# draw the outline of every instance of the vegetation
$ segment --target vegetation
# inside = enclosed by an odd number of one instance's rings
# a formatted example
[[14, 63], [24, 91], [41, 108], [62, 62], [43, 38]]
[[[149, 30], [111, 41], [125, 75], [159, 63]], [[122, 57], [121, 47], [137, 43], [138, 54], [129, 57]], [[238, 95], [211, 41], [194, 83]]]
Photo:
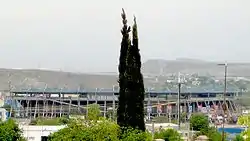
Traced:
[[190, 129], [197, 131], [208, 130], [209, 126], [209, 121], [207, 117], [203, 114], [201, 113], [197, 113], [199, 114], [193, 114], [190, 119]]
[[49, 137], [51, 141], [59, 141], [57, 140], [66, 141], [70, 141], [68, 140], [77, 141], [83, 140], [96, 141], [108, 141], [113, 140], [111, 141], [116, 141], [118, 140], [119, 130], [119, 126], [116, 124], [112, 122], [105, 120], [103, 120], [99, 122], [84, 121], [80, 120], [77, 120], [73, 121], [66, 127], [50, 135]]
[[122, 133], [121, 136], [120, 140], [123, 141], [152, 141], [153, 139], [152, 140], [152, 135], [148, 132], [146, 132], [136, 129], [129, 128], [125, 130], [126, 131]]
[[118, 124], [122, 127], [130, 127], [139, 129], [145, 132], [144, 113], [144, 92], [145, 92], [144, 88], [143, 77], [141, 73], [141, 59], [138, 47], [138, 36], [137, 29], [136, 18], [134, 18], [133, 33], [133, 38], [132, 45], [129, 36], [130, 28], [127, 23], [126, 15], [123, 9], [122, 17], [123, 27], [121, 31], [123, 38], [122, 38], [120, 55], [119, 74], [119, 87], [120, 85], [119, 99], [117, 115], [117, 120]]
[[132, 35], [133, 35], [132, 45], [128, 49], [127, 64], [128, 68], [126, 70], [126, 74], [127, 79], [129, 100], [128, 107], [128, 116], [131, 117], [129, 121], [130, 126], [134, 128], [137, 128], [143, 131], [145, 131], [144, 108], [144, 101], [145, 91], [143, 79], [143, 76], [141, 72], [141, 57], [139, 52], [138, 41], [138, 35], [136, 19], [134, 16], [134, 22]]
[[87, 119], [90, 120], [98, 120], [100, 117], [101, 116], [100, 107], [98, 104], [91, 104], [88, 106], [88, 110]]
[[21, 129], [19, 129], [18, 125], [14, 120], [10, 119], [8, 120], [0, 123], [0, 140], [3, 141], [24, 141], [26, 140], [22, 137], [22, 133]]
[[235, 139], [232, 141], [245, 141], [243, 137], [240, 135], [236, 135]]
[[[250, 125], [250, 115], [244, 115], [240, 117], [239, 116], [238, 123], [239, 125], [243, 125], [249, 127]], [[246, 139], [247, 141], [250, 140], [250, 129], [249, 128], [240, 135], [242, 136], [246, 136]]]
[[128, 119], [128, 116], [126, 108], [127, 104], [127, 97], [125, 96], [126, 84], [125, 79], [126, 63], [126, 59], [128, 47], [130, 46], [129, 32], [131, 31], [130, 27], [127, 25], [127, 21], [125, 12], [123, 9], [123, 13], [121, 15], [122, 19], [123, 27], [121, 31], [123, 37], [122, 38], [120, 53], [120, 57], [119, 62], [120, 63], [118, 68], [119, 72], [119, 81], [118, 79], [119, 85], [119, 96], [118, 101], [117, 118], [117, 122], [121, 127], [125, 127], [128, 126], [127, 120], [125, 119]]
[[70, 119], [66, 127], [50, 135], [49, 138], [52, 141], [59, 141], [57, 140], [66, 141], [70, 140], [75, 141], [83, 140], [96, 141], [152, 141], [152, 137], [150, 133], [135, 129], [129, 128], [123, 129], [123, 131], [121, 131], [119, 125], [116, 123], [109, 120], [98, 118], [99, 117], [100, 109], [94, 104], [90, 106], [90, 109], [88, 113], [91, 120], [75, 119]]
[[201, 130], [198, 134], [197, 132], [196, 136], [202, 135], [206, 135], [211, 141], [217, 141], [222, 139], [222, 134], [218, 132], [218, 130], [217, 129], [213, 127], [210, 127], [206, 130]]
[[69, 118], [67, 117], [63, 117], [59, 118], [37, 118], [33, 120], [31, 120], [30, 125], [64, 125], [68, 123], [69, 122]]
[[99, 122], [94, 121], [90, 121], [84, 120], [86, 121], [80, 120], [75, 120], [69, 124], [68, 125], [68, 126], [54, 133], [49, 136], [50, 141], [58, 141], [58, 140], [62, 141], [66, 141], [70, 140], [75, 141], [85, 140], [92, 141], [152, 141], [152, 137], [150, 133], [141, 131], [136, 129], [126, 129], [121, 135], [121, 131], [118, 125], [114, 122], [108, 120], [102, 119], [103, 120], [99, 120]]
[[164, 139], [166, 141], [183, 141], [183, 138], [182, 140], [181, 136], [176, 130], [172, 129], [168, 129], [164, 130], [159, 131], [161, 132], [156, 132], [154, 136], [155, 139]]
[[217, 129], [213, 127], [209, 127], [209, 123], [208, 118], [207, 116], [201, 113], [196, 113], [198, 114], [193, 114], [190, 119], [190, 127], [192, 130], [199, 131], [195, 136], [196, 137], [198, 137], [200, 135], [205, 135], [212, 141], [216, 141], [221, 140], [222, 136], [217, 130]]
[[[131, 127], [140, 129], [143, 131], [145, 130], [144, 117], [144, 110], [143, 106], [144, 94], [144, 87], [142, 92], [141, 81], [141, 75], [139, 70], [138, 69], [137, 59], [136, 56], [137, 52], [135, 51], [136, 49], [136, 45], [134, 46], [130, 45], [128, 48], [127, 56], [126, 61], [125, 82], [126, 80], [126, 92], [125, 92], [128, 101], [126, 107], [127, 108], [126, 110], [129, 118], [127, 119], [128, 123], [128, 126]], [[136, 28], [134, 29], [132, 30], [136, 30]], [[133, 31], [134, 34], [135, 31]], [[136, 22], [135, 25], [136, 27]]]

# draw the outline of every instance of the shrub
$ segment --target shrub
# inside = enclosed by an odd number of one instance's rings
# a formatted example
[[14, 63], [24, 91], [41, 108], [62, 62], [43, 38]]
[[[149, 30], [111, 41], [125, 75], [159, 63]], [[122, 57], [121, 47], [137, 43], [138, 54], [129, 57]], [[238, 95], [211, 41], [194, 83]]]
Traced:
[[10, 119], [4, 122], [0, 122], [0, 140], [3, 141], [25, 141], [25, 140], [22, 136], [22, 132], [20, 128], [18, 126], [14, 120]]
[[164, 129], [160, 131], [155, 133], [154, 135], [154, 139], [164, 139], [166, 141], [182, 141], [181, 136], [176, 130], [172, 129]]
[[114, 141], [118, 141], [119, 130], [119, 126], [116, 123], [105, 120], [98, 121], [88, 121], [77, 120], [73, 121], [66, 127], [50, 135], [49, 137], [51, 141], [57, 141], [59, 140], [64, 141], [73, 140], [77, 141], [84, 140], [88, 140], [93, 141], [91, 140], [98, 141], [110, 141], [110, 140]]
[[193, 114], [190, 119], [190, 129], [197, 131], [199, 131], [203, 130], [208, 131], [209, 125], [209, 121], [207, 117], [203, 114], [201, 113], [196, 113], [198, 114]]
[[130, 128], [125, 130], [121, 130], [124, 132], [121, 132], [120, 127], [114, 122], [107, 120], [103, 119], [98, 121], [82, 120], [78, 119], [80, 120], [73, 120], [69, 122], [68, 126], [56, 132], [55, 132], [49, 136], [50, 140], [51, 141], [59, 141], [57, 140], [64, 141], [70, 141], [68, 140], [75, 141], [83, 140], [90, 141], [152, 141], [152, 135], [148, 132], [144, 132], [140, 130]]
[[119, 140], [124, 141], [152, 141], [152, 137], [151, 133], [147, 132], [148, 131], [144, 132], [140, 130], [129, 128], [128, 130], [127, 128], [121, 136], [121, 139]]

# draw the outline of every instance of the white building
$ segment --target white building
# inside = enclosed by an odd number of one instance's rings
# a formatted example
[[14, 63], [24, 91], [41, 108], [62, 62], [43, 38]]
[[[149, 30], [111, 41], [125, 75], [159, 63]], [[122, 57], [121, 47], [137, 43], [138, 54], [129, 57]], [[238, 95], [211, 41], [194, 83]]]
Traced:
[[45, 138], [50, 135], [50, 134], [59, 130], [65, 127], [66, 126], [41, 126], [25, 125], [20, 125], [20, 127], [23, 131], [23, 136], [29, 141], [41, 141], [43, 136], [44, 138], [45, 136]]
[[0, 108], [0, 121], [4, 121], [7, 120], [7, 116], [6, 113], [7, 113], [6, 109], [2, 108]]

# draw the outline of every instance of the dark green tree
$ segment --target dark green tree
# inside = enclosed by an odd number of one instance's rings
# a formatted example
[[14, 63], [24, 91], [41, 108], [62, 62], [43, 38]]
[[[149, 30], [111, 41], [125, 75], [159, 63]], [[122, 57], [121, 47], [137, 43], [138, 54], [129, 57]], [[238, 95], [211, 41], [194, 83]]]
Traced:
[[125, 74], [127, 86], [126, 93], [128, 97], [127, 114], [128, 112], [128, 125], [134, 128], [138, 128], [140, 130], [145, 131], [144, 112], [144, 98], [145, 92], [144, 88], [143, 77], [141, 73], [141, 57], [139, 52], [138, 41], [138, 35], [136, 19], [134, 16], [134, 22], [132, 36], [133, 36], [132, 43], [133, 43], [128, 49], [126, 63], [126, 69]]
[[123, 37], [122, 38], [120, 53], [119, 66], [118, 68], [119, 72], [119, 81], [118, 79], [119, 87], [119, 96], [118, 100], [117, 117], [117, 122], [120, 127], [126, 127], [127, 125], [127, 114], [126, 110], [127, 102], [125, 94], [126, 86], [125, 74], [126, 68], [126, 64], [127, 52], [128, 48], [131, 44], [131, 42], [129, 38], [129, 33], [131, 30], [127, 23], [126, 15], [124, 9], [122, 9], [122, 13], [121, 15], [122, 19], [123, 27], [121, 31]]
[[120, 54], [119, 75], [119, 98], [117, 114], [117, 123], [122, 127], [129, 127], [136, 128], [140, 130], [145, 131], [144, 115], [144, 95], [145, 91], [144, 88], [143, 77], [141, 73], [141, 59], [138, 46], [138, 36], [137, 29], [136, 18], [134, 18], [133, 32], [133, 36], [132, 45], [129, 36], [130, 28], [127, 24], [126, 14], [122, 8], [122, 17], [123, 27], [121, 31], [123, 37], [122, 38]]

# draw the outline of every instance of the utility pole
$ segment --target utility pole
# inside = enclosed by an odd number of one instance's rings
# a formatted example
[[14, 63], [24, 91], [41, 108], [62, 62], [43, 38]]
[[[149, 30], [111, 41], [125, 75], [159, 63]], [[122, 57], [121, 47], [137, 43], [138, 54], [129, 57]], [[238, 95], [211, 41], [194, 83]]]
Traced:
[[147, 89], [148, 94], [147, 97], [148, 97], [147, 104], [147, 116], [148, 120], [152, 119], [150, 117], [151, 111], [152, 107], [151, 109], [150, 95], [150, 91]]
[[227, 108], [226, 100], [225, 96], [226, 98], [227, 88], [227, 67], [228, 67], [227, 63], [223, 63], [225, 64], [219, 64], [217, 65], [224, 66], [224, 87], [223, 102], [223, 107], [222, 105], [223, 111], [223, 116], [222, 131], [222, 141], [225, 141], [225, 138], [224, 140], [225, 136], [225, 130], [224, 132], [225, 123], [225, 115]]
[[11, 118], [13, 110], [13, 109], [12, 105], [13, 107], [13, 99], [12, 90], [11, 77], [12, 74], [10, 72], [8, 75], [9, 79], [8, 83], [8, 87], [9, 91], [8, 89], [9, 93], [9, 94], [11, 102], [10, 107], [10, 111], [9, 115]]
[[180, 97], [181, 89], [181, 85], [180, 72], [178, 75], [178, 99], [177, 103], [178, 111], [178, 128], [180, 131]]

